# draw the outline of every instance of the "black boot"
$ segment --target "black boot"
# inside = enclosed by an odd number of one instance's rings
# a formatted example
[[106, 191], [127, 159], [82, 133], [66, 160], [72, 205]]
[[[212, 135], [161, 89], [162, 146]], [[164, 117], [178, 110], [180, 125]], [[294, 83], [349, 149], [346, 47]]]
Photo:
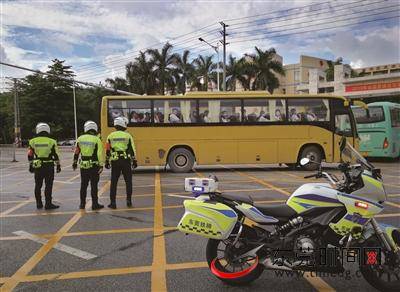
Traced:
[[94, 204], [92, 204], [92, 210], [98, 210], [104, 208], [104, 206], [98, 203]]
[[59, 206], [54, 204], [50, 202], [51, 203], [46, 203], [45, 208], [46, 210], [50, 210], [59, 208]]
[[109, 203], [108, 208], [115, 209], [117, 209], [116, 203], [114, 202], [110, 202], [110, 205]]
[[127, 207], [132, 207], [132, 199], [133, 198], [129, 197], [127, 199]]
[[43, 204], [41, 198], [40, 200], [36, 200], [36, 203], [37, 209], [42, 209], [43, 208]]
[[85, 203], [81, 203], [79, 207], [79, 209], [85, 209]]

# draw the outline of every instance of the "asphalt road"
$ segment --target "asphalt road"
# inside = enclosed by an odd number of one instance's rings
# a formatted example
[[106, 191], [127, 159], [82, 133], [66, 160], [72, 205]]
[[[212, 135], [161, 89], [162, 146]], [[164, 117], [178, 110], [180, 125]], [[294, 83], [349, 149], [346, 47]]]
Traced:
[[[268, 289], [275, 291], [351, 291], [376, 291], [356, 275], [354, 266], [347, 267], [351, 273], [346, 277], [316, 277], [312, 275], [305, 277], [279, 277], [272, 271], [265, 271], [259, 279], [248, 287], [234, 288], [225, 285], [213, 276], [206, 266], [205, 257], [206, 239], [192, 235], [187, 236], [174, 229], [183, 213], [182, 202], [189, 194], [183, 192], [184, 177], [217, 174], [222, 191], [251, 196], [257, 201], [271, 204], [284, 202], [292, 191], [305, 182], [303, 171], [293, 171], [276, 165], [250, 166], [199, 167], [192, 174], [176, 174], [155, 169], [138, 169], [134, 175], [134, 208], [126, 208], [123, 181], [118, 186], [118, 210], [104, 209], [98, 212], [91, 211], [89, 202], [86, 211], [79, 211], [79, 172], [71, 169], [72, 151], [64, 151], [62, 157], [62, 172], [56, 175], [53, 195], [54, 201], [62, 207], [53, 211], [36, 210], [33, 193], [33, 175], [28, 172], [25, 152], [18, 150], [17, 163], [11, 163], [12, 155], [3, 149], [1, 153], [0, 175], [1, 179], [0, 214], [0, 283], [3, 292], [13, 287], [15, 291], [164, 291], [264, 291]], [[376, 162], [382, 169], [389, 201], [384, 212], [379, 216], [378, 221], [400, 226], [400, 162]], [[104, 171], [99, 184], [100, 200], [106, 206], [109, 202], [109, 171]], [[33, 239], [15, 235], [18, 230], [32, 235]], [[86, 253], [96, 256], [90, 260], [81, 257]]]

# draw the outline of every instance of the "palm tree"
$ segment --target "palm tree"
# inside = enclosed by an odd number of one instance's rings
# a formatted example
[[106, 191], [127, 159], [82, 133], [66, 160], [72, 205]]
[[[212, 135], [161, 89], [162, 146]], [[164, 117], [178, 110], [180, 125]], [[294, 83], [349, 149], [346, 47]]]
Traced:
[[148, 54], [153, 58], [151, 59], [154, 64], [154, 71], [159, 81], [159, 90], [162, 95], [166, 94], [165, 93], [165, 88], [166, 80], [170, 77], [171, 69], [172, 71], [172, 66], [177, 58], [177, 54], [172, 54], [171, 51], [173, 47], [168, 41], [161, 50], [161, 52], [157, 49], [151, 49], [147, 50]]
[[275, 60], [276, 52], [274, 48], [264, 51], [255, 46], [256, 54], [245, 55], [249, 58], [249, 65], [256, 73], [254, 82], [252, 88], [253, 89], [267, 90], [271, 93], [273, 93], [274, 89], [279, 87], [279, 81], [275, 74], [285, 75], [285, 72], [281, 63]]
[[186, 86], [189, 81], [193, 78], [194, 71], [194, 67], [192, 63], [189, 60], [190, 51], [189, 50], [185, 50], [182, 55], [183, 56], [177, 55], [176, 56], [175, 63], [179, 77], [177, 81], [177, 87], [178, 92], [185, 94], [186, 90]]
[[246, 83], [246, 79], [244, 75], [245, 63], [244, 59], [240, 59], [238, 60], [230, 54], [228, 58], [228, 63], [226, 68], [227, 82], [226, 80], [227, 89], [233, 91], [237, 90], [236, 89], [236, 84], [238, 80], [242, 85], [242, 87]]
[[207, 91], [209, 78], [215, 66], [215, 65], [212, 61], [213, 57], [212, 55], [208, 56], [205, 56], [199, 55], [193, 62], [196, 68], [196, 74], [197, 78], [203, 77], [204, 83], [202, 84], [201, 85], [198, 79], [197, 80], [193, 85], [197, 87], [199, 91]]
[[153, 70], [154, 65], [151, 60], [147, 60], [145, 52], [141, 51], [138, 57], [136, 57], [134, 62], [131, 62], [126, 65], [126, 78], [129, 85], [130, 92], [135, 92], [141, 94], [154, 94], [156, 89], [156, 83], [155, 76]]
[[113, 78], [108, 78], [105, 80], [107, 84], [111, 87], [116, 90], [123, 90], [127, 91], [131, 89], [128, 88], [127, 82], [124, 78], [118, 77]]
[[329, 81], [333, 81], [334, 79], [334, 69], [335, 65], [339, 65], [343, 63], [343, 59], [341, 56], [334, 61], [327, 61], [328, 65], [328, 67], [325, 71], [326, 75], [326, 80]]

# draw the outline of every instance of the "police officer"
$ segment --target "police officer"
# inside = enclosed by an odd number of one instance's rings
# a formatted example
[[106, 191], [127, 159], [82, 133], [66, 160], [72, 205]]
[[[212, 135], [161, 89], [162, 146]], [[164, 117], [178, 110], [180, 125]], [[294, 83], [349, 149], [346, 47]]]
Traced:
[[77, 170], [79, 154], [81, 157], [79, 164], [81, 177], [80, 200], [80, 209], [85, 209], [86, 203], [87, 188], [90, 181], [91, 187], [92, 210], [102, 209], [104, 206], [98, 203], [98, 187], [99, 177], [103, 169], [104, 158], [103, 155], [103, 146], [101, 140], [98, 135], [98, 128], [96, 123], [92, 121], [87, 121], [84, 125], [84, 134], [79, 137], [76, 143], [75, 151], [72, 166], [73, 170]]
[[34, 191], [38, 210], [44, 207], [41, 198], [41, 190], [43, 183], [43, 179], [45, 182], [45, 188], [44, 192], [45, 196], [45, 208], [46, 210], [59, 208], [59, 206], [52, 203], [52, 191], [54, 176], [54, 165], [56, 164], [57, 173], [61, 172], [61, 168], [59, 158], [59, 154], [56, 140], [49, 137], [50, 133], [50, 128], [48, 124], [44, 123], [38, 123], [36, 127], [36, 137], [29, 141], [28, 155], [29, 165], [29, 172], [34, 173], [35, 183], [35, 189]]
[[127, 119], [123, 117], [117, 117], [114, 121], [114, 126], [116, 130], [107, 137], [106, 150], [106, 160], [105, 167], [110, 169], [110, 159], [111, 161], [111, 175], [110, 198], [109, 208], [116, 209], [116, 199], [117, 185], [120, 174], [122, 173], [125, 181], [127, 197], [126, 200], [128, 208], [132, 206], [132, 169], [137, 168], [137, 162], [135, 157], [136, 151], [134, 142], [132, 136], [126, 132], [127, 124]]

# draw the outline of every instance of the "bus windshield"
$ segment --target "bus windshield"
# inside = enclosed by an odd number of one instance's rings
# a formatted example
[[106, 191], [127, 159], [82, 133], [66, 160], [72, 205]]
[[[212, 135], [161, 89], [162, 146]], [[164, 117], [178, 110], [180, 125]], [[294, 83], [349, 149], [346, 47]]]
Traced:
[[375, 123], [384, 121], [385, 119], [383, 107], [379, 106], [372, 106], [367, 109], [366, 109], [359, 107], [357, 107], [353, 108], [353, 111], [357, 124]]

